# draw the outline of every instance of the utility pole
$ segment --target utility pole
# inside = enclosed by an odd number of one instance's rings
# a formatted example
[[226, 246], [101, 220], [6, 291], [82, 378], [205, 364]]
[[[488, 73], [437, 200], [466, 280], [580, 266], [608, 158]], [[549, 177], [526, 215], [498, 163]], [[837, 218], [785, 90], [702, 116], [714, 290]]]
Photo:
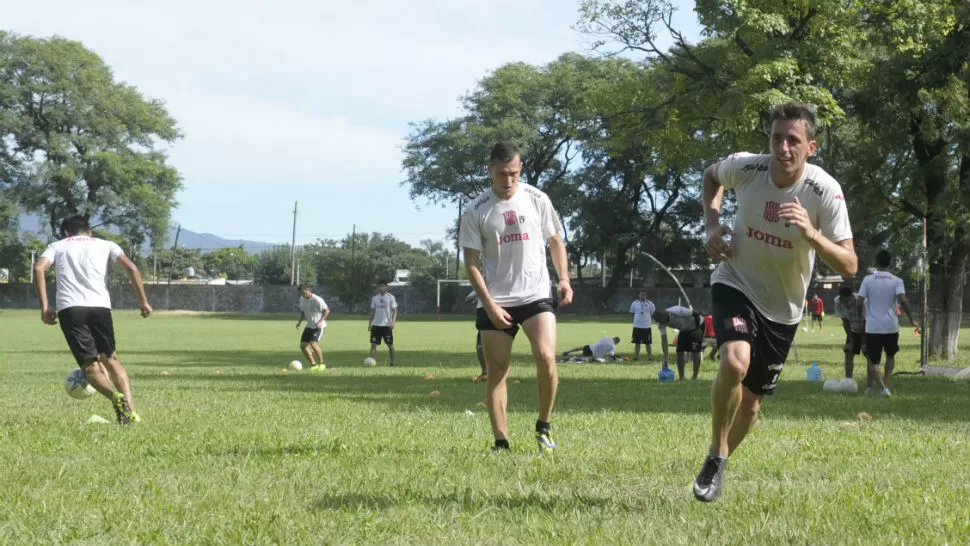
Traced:
[[296, 229], [298, 206], [298, 201], [296, 201], [294, 205], [293, 216], [293, 223], [291, 245], [291, 275], [290, 284], [294, 285], [295, 281], [296, 265], [296, 254], [295, 243]]
[[181, 229], [181, 225], [179, 223], [177, 230], [173, 246], [172, 261], [168, 278], [168, 283], [170, 286], [172, 277], [173, 276], [178, 254], [177, 250], [178, 248], [178, 242], [180, 234]]

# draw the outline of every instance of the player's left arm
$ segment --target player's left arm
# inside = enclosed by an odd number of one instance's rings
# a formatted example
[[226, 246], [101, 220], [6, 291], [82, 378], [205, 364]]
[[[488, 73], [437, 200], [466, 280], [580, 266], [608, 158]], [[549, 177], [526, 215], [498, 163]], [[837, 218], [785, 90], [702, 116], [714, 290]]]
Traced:
[[301, 325], [305, 318], [305, 314], [303, 310], [301, 308], [300, 315], [296, 324], [296, 328], [299, 329], [300, 325]]
[[318, 323], [317, 328], [322, 328], [323, 324], [327, 319], [330, 313], [330, 309], [328, 306], [324, 306], [322, 312], [322, 316], [320, 322]]
[[48, 258], [41, 256], [35, 263], [33, 268], [34, 288], [39, 301], [42, 321], [46, 324], [52, 325], [56, 324], [56, 313], [54, 309], [49, 307], [48, 295], [46, 281], [46, 272], [52, 262]]
[[903, 311], [906, 315], [910, 322], [916, 329], [917, 332], [919, 332], [919, 327], [913, 316], [911, 312], [911, 307], [908, 299], [905, 293], [897, 294], [896, 299]]
[[800, 231], [803, 238], [809, 242], [824, 262], [844, 278], [851, 278], [855, 276], [858, 270], [858, 262], [850, 232], [850, 237], [835, 242], [822, 233], [822, 229], [832, 232], [843, 227], [848, 229], [848, 217], [843, 201], [841, 205], [824, 207], [821, 212], [823, 216], [818, 227], [813, 224], [806, 209], [802, 206], [799, 199], [795, 197], [793, 202], [781, 204], [779, 217]]
[[143, 281], [138, 266], [122, 253], [117, 256], [116, 261], [125, 271], [130, 280], [138, 298], [142, 317], [147, 318], [152, 314], [153, 310], [148, 301]]
[[559, 233], [557, 233], [548, 239], [551, 258], [558, 277], [557, 289], [559, 298], [560, 305], [567, 305], [571, 303], [573, 296], [573, 291], [570, 285], [567, 255], [565, 245]]
[[392, 300], [392, 312], [391, 329], [395, 328], [398, 317], [398, 307], [396, 302], [396, 298]]

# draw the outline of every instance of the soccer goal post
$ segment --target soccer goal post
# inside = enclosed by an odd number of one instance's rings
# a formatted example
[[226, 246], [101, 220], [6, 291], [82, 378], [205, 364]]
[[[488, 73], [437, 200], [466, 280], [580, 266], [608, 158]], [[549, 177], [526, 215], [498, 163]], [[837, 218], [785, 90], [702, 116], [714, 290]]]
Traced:
[[471, 286], [471, 284], [468, 280], [454, 279], [437, 279], [436, 302], [436, 308], [437, 320], [441, 321], [440, 320], [441, 294], [442, 283], [450, 283], [457, 284], [460, 286]]

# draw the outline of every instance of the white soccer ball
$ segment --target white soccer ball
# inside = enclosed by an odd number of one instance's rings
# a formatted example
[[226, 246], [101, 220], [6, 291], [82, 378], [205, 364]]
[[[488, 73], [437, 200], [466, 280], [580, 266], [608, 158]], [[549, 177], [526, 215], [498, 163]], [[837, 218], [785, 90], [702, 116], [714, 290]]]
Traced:
[[95, 393], [95, 389], [87, 381], [83, 371], [79, 369], [74, 369], [66, 377], [64, 386], [66, 391], [72, 398], [79, 399], [86, 399]]
[[845, 378], [841, 380], [841, 392], [849, 394], [855, 394], [858, 390], [858, 384], [854, 379], [850, 378]]
[[842, 392], [842, 382], [837, 379], [827, 379], [823, 384], [823, 392], [834, 392], [832, 393]]
[[300, 371], [303, 369], [303, 365], [301, 361], [297, 360], [294, 360], [289, 363], [289, 368], [292, 370], [296, 371]]
[[376, 366], [377, 363], [375, 359], [370, 357], [366, 357], [362, 362], [363, 366], [368, 367], [372, 367]]
[[802, 330], [803, 332], [807, 332], [808, 331], [807, 327], [803, 327]]

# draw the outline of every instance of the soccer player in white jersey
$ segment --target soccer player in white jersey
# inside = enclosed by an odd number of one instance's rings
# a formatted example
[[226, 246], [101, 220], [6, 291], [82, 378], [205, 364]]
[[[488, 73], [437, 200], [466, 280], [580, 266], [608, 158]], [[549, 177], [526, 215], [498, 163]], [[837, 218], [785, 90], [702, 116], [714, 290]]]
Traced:
[[319, 344], [326, 327], [326, 320], [330, 313], [330, 309], [323, 298], [318, 295], [312, 293], [311, 288], [308, 284], [301, 284], [298, 289], [302, 296], [299, 301], [300, 315], [295, 327], [299, 329], [302, 322], [306, 320], [306, 326], [301, 336], [300, 348], [307, 360], [309, 369], [315, 371], [325, 370], [322, 350]]
[[379, 293], [371, 299], [371, 310], [368, 325], [371, 345], [370, 352], [370, 358], [376, 358], [376, 348], [382, 341], [388, 346], [390, 366], [394, 368], [396, 356], [393, 333], [398, 315], [398, 305], [394, 296], [388, 292], [387, 281], [380, 281], [377, 286]]
[[[845, 200], [840, 185], [820, 167], [806, 163], [816, 150], [816, 116], [812, 106], [790, 102], [774, 109], [771, 114], [770, 155], [736, 154], [705, 169], [703, 179], [703, 204], [707, 234], [705, 249], [714, 262], [720, 262], [712, 276], [712, 313], [720, 357], [719, 371], [712, 390], [712, 440], [702, 468], [693, 485], [694, 497], [701, 501], [712, 501], [719, 495], [726, 462], [757, 421], [762, 397], [773, 392], [794, 338], [817, 252], [824, 262], [844, 278], [854, 277], [858, 267]], [[720, 210], [724, 189], [734, 189], [738, 206], [733, 229], [720, 223]]]
[[[866, 345], [870, 373], [882, 388], [880, 395], [887, 397], [891, 395], [889, 388], [891, 378], [895, 363], [895, 356], [899, 349], [899, 323], [896, 311], [898, 304], [903, 310], [918, 334], [919, 330], [913, 317], [902, 279], [889, 272], [893, 258], [888, 251], [882, 250], [876, 254], [877, 271], [865, 277], [860, 285], [859, 294], [866, 299], [866, 319], [865, 323]], [[886, 355], [885, 372], [880, 374], [879, 366], [883, 351]]]
[[[125, 270], [137, 295], [142, 317], [148, 317], [152, 313], [139, 270], [116, 243], [92, 237], [88, 221], [85, 217], [75, 216], [63, 220], [61, 228], [64, 238], [48, 246], [34, 265], [34, 284], [41, 310], [41, 319], [45, 324], [54, 325], [59, 322], [67, 343], [90, 385], [110, 400], [115, 410], [118, 423], [124, 425], [141, 420], [136, 411], [128, 372], [117, 357], [110, 298], [106, 283], [106, 276], [109, 263], [118, 263]], [[57, 285], [55, 307], [49, 307], [45, 273], [52, 264], [55, 268]]]
[[639, 290], [638, 299], [631, 302], [630, 312], [633, 316], [633, 324], [632, 341], [635, 345], [634, 360], [638, 362], [640, 353], [640, 345], [644, 344], [646, 348], [647, 360], [652, 360], [652, 338], [651, 321], [653, 313], [656, 311], [655, 305], [648, 299], [646, 290]]
[[[513, 341], [521, 325], [530, 342], [537, 369], [537, 384], [539, 404], [535, 435], [540, 451], [551, 451], [558, 447], [551, 437], [550, 421], [558, 385], [556, 358], [556, 325], [555, 306], [549, 292], [550, 282], [546, 259], [547, 243], [558, 278], [557, 290], [561, 306], [569, 304], [573, 295], [569, 280], [565, 245], [561, 237], [558, 216], [546, 194], [533, 187], [518, 183], [522, 165], [519, 149], [511, 142], [499, 142], [492, 147], [488, 168], [492, 181], [491, 188], [473, 200], [461, 217], [459, 242], [463, 249], [465, 267], [479, 300], [475, 326], [481, 331], [487, 370], [486, 397], [495, 444], [492, 451], [509, 449], [507, 422], [507, 381]], [[484, 273], [479, 262], [480, 257], [484, 264]]]

